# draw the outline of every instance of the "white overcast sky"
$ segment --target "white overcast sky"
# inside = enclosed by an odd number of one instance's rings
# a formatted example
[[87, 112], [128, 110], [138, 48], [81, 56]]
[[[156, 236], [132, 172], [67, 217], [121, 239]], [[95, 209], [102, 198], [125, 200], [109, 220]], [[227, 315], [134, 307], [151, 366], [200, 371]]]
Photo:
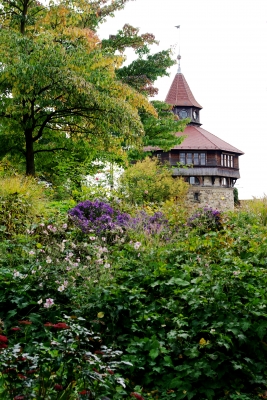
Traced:
[[[240, 199], [245, 199], [267, 195], [267, 0], [136, 0], [128, 3], [124, 10], [117, 12], [114, 18], [110, 18], [101, 27], [98, 33], [101, 39], [115, 33], [126, 23], [139, 27], [141, 33], [152, 32], [161, 43], [155, 48], [155, 52], [178, 44], [179, 35], [175, 25], [180, 25], [181, 61], [182, 71], [196, 99], [203, 107], [200, 116], [203, 128], [246, 153], [240, 157], [240, 169], [241, 177], [236, 184]], [[159, 79], [156, 85], [159, 89], [158, 99], [164, 100], [177, 70], [176, 65], [170, 69], [170, 77]], [[175, 53], [179, 54], [177, 46]]]

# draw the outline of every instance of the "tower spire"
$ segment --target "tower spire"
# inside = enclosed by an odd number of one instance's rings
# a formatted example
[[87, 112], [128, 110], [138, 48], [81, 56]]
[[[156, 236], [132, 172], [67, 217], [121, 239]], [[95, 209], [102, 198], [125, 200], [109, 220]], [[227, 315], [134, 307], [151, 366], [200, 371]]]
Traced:
[[179, 46], [179, 52], [177, 57], [178, 63], [178, 69], [177, 73], [181, 73], [181, 67], [180, 62], [181, 58], [180, 51], [180, 25], [176, 25], [178, 26], [174, 26], [179, 30], [179, 44], [178, 42]]

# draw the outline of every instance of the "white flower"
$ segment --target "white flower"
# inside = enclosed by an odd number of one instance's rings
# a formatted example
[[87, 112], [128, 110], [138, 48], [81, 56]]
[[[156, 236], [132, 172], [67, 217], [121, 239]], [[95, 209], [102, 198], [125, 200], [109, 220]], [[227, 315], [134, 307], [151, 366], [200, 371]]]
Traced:
[[41, 304], [42, 304], [43, 300], [41, 299], [36, 303]]
[[65, 286], [64, 285], [60, 285], [62, 286], [59, 286], [57, 290], [60, 292], [64, 291], [65, 290]]
[[109, 263], [105, 263], [104, 266], [104, 268], [110, 268], [111, 266]]
[[48, 256], [46, 259], [46, 263], [50, 264], [52, 261], [52, 259]]
[[96, 239], [94, 236], [90, 236], [89, 239], [93, 241]]
[[66, 279], [63, 283], [63, 284], [66, 288], [68, 284], [68, 281]]
[[32, 270], [32, 274], [35, 274], [36, 272], [36, 270]]
[[35, 251], [31, 250], [29, 253], [29, 255], [35, 255]]
[[15, 277], [19, 277], [22, 275], [17, 271], [15, 269], [13, 276]]
[[134, 249], [136, 250], [140, 248], [141, 244], [140, 242], [136, 242], [134, 245]]
[[49, 308], [53, 306], [54, 304], [54, 300], [50, 298], [46, 299], [46, 301], [44, 305], [45, 308]]

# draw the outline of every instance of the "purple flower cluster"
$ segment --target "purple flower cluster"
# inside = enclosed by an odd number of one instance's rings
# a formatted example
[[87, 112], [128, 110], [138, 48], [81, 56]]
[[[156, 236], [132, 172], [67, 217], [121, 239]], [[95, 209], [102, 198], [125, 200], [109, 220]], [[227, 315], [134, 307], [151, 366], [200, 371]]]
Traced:
[[166, 218], [163, 213], [159, 212], [154, 213], [152, 216], [148, 215], [145, 211], [141, 211], [136, 217], [129, 220], [127, 226], [132, 229], [136, 230], [140, 230], [150, 235], [156, 234], [160, 234], [164, 235], [169, 232], [170, 228], [168, 220]]
[[221, 229], [222, 225], [221, 220], [222, 213], [218, 210], [210, 207], [204, 207], [203, 209], [199, 209], [188, 219], [187, 224], [188, 226], [192, 228], [196, 228], [202, 231], [211, 230], [216, 230]]
[[128, 222], [130, 218], [128, 214], [115, 210], [108, 204], [98, 200], [92, 201], [88, 200], [80, 203], [68, 212], [69, 215], [75, 224], [85, 233], [93, 232], [99, 235], [112, 231], [120, 227], [124, 227]]

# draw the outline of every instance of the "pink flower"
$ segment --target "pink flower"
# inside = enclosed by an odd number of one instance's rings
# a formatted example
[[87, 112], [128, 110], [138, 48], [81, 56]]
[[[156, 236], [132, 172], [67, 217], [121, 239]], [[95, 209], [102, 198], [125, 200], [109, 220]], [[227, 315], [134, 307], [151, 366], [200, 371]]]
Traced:
[[130, 393], [130, 396], [135, 397], [135, 398], [140, 400], [144, 400], [144, 398], [139, 394], [135, 392]]
[[54, 300], [50, 298], [46, 299], [46, 301], [44, 305], [45, 308], [49, 308], [53, 306], [54, 304]]
[[141, 246], [141, 243], [140, 242], [136, 242], [134, 245], [134, 249], [136, 250], [140, 248], [139, 247]]
[[70, 327], [65, 323], [56, 323], [58, 324], [54, 324], [53, 327], [59, 329], [69, 329]]

